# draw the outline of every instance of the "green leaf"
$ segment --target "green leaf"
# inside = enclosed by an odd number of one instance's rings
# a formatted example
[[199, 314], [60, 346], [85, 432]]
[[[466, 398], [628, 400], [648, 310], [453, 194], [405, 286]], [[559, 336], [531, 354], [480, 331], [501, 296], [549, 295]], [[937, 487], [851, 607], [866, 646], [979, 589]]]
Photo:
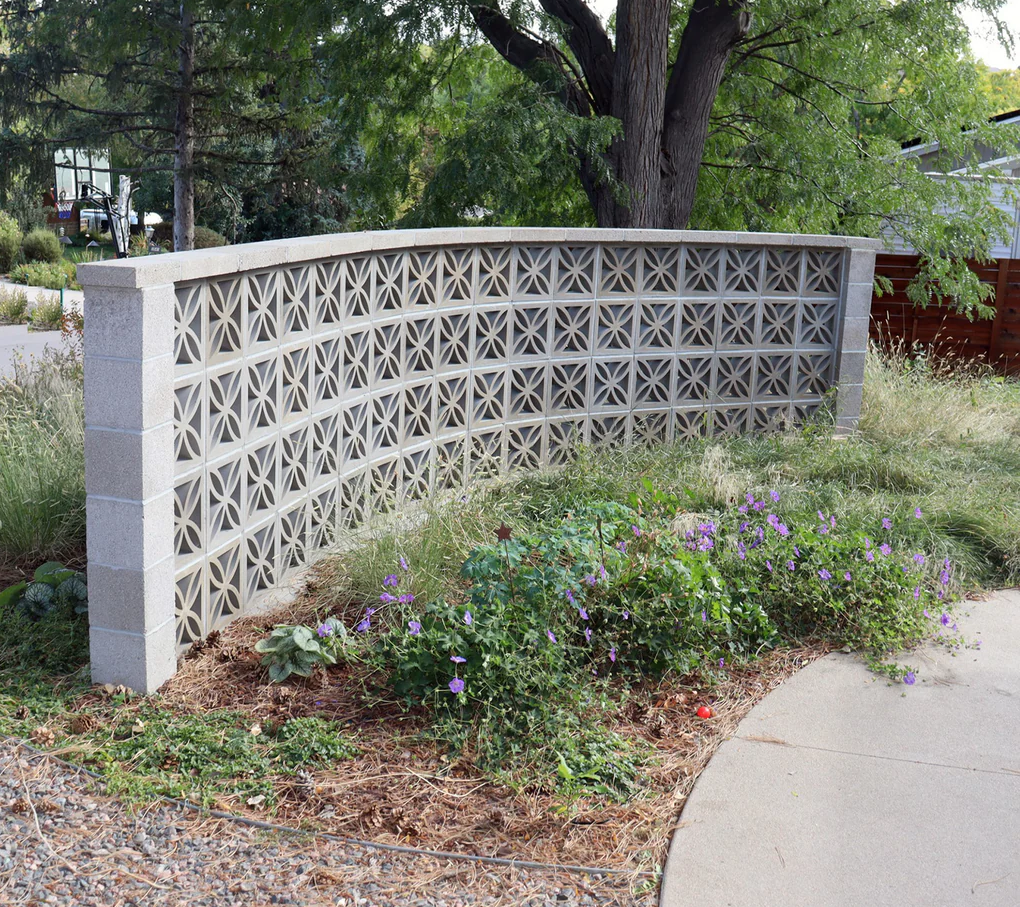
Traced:
[[[43, 564], [36, 569], [34, 573], [34, 580], [38, 582], [46, 581], [49, 576], [54, 573], [63, 572], [68, 570], [64, 564], [55, 561], [51, 561]], [[74, 571], [69, 571], [72, 575]]]

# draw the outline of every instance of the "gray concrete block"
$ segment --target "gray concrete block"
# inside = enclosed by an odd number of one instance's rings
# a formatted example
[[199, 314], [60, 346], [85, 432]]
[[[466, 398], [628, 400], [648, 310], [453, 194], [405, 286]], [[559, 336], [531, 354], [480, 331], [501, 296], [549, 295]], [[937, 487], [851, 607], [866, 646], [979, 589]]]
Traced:
[[845, 384], [850, 385], [863, 384], [866, 356], [865, 352], [847, 352], [840, 354], [837, 366], [836, 382], [841, 385]]
[[844, 353], [857, 352], [866, 352], [868, 343], [870, 319], [866, 318], [844, 318], [843, 325], [841, 348]]
[[162, 254], [138, 258], [122, 259], [79, 265], [77, 273], [78, 280], [87, 293], [90, 288], [103, 286], [112, 287], [137, 288], [162, 285], [176, 282], [181, 279], [180, 260], [177, 254]]
[[239, 249], [244, 246], [227, 246], [221, 247], [180, 253], [180, 281], [185, 282], [225, 274], [230, 274], [238, 270]]
[[88, 574], [90, 622], [96, 627], [143, 635], [152, 628], [159, 627], [174, 619], [174, 558], [170, 556], [145, 571], [112, 567], [100, 564], [90, 564]]
[[160, 425], [173, 419], [173, 358], [169, 355], [142, 361], [113, 359], [86, 355], [84, 362], [85, 390], [85, 418], [87, 427], [141, 430]]
[[175, 294], [173, 283], [141, 289], [134, 289], [122, 287], [92, 287], [87, 290], [88, 309], [85, 337], [86, 356], [137, 359], [153, 358], [172, 354], [173, 347]]
[[161, 425], [145, 431], [131, 431], [90, 428], [85, 429], [85, 470], [86, 490], [88, 494], [130, 500], [145, 501], [171, 490], [174, 478], [174, 442], [175, 428], [170, 420]]
[[865, 283], [870, 285], [873, 281], [876, 255], [876, 251], [868, 249], [852, 249], [850, 256], [850, 264], [848, 270], [848, 279], [851, 284], [860, 283]]
[[836, 418], [854, 421], [858, 420], [861, 412], [863, 386], [859, 384], [845, 384], [841, 383], [838, 388], [836, 396]]
[[152, 694], [175, 673], [177, 665], [174, 620], [172, 619], [145, 635], [121, 632], [95, 626], [90, 627], [91, 672], [93, 683], [122, 685], [139, 693]]
[[87, 553], [90, 566], [96, 564], [138, 570], [144, 570], [165, 560], [174, 550], [174, 503], [172, 490], [145, 503], [91, 496], [87, 497]]
[[873, 295], [873, 284], [869, 282], [865, 284], [848, 284], [846, 289], [847, 297], [844, 311], [847, 318], [869, 318], [870, 314]]

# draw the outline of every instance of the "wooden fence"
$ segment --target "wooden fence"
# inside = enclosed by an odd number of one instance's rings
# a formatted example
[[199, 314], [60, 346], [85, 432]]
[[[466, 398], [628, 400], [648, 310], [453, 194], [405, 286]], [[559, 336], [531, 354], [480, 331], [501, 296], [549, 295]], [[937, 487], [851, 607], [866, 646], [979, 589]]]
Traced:
[[904, 342], [909, 348], [918, 342], [942, 356], [983, 361], [1006, 373], [1020, 373], [1020, 259], [1002, 259], [985, 264], [971, 262], [970, 267], [982, 280], [995, 288], [996, 318], [970, 320], [945, 306], [929, 305], [926, 309], [915, 305], [906, 297], [906, 286], [918, 271], [917, 257], [912, 255], [879, 254], [876, 261], [875, 274], [892, 280], [893, 293], [873, 297], [870, 336], [882, 344]]

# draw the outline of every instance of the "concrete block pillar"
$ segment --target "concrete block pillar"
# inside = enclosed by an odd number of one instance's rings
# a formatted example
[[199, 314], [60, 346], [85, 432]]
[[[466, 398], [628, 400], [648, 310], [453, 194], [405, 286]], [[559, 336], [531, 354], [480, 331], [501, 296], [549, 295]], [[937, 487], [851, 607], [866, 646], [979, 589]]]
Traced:
[[860, 416], [869, 328], [876, 250], [869, 248], [850, 248], [842, 283], [843, 316], [836, 354], [836, 421], [839, 428], [851, 430], [856, 429]]
[[121, 684], [138, 692], [152, 693], [175, 672], [174, 549], [173, 474], [174, 468], [173, 379], [175, 294], [173, 283], [144, 288], [98, 285], [91, 281], [103, 275], [99, 267], [97, 276], [86, 284], [85, 331], [85, 424], [88, 577], [92, 679], [97, 683]]

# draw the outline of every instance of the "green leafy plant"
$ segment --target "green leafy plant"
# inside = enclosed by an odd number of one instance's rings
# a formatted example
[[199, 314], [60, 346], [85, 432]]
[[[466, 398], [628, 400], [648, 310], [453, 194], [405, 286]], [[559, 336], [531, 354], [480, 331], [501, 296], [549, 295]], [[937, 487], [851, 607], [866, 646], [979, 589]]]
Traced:
[[262, 664], [268, 668], [270, 680], [281, 683], [292, 674], [308, 677], [317, 665], [329, 666], [336, 663], [338, 653], [347, 648], [351, 639], [343, 623], [334, 618], [329, 618], [316, 629], [301, 625], [275, 627], [268, 638], [258, 641], [254, 650], [263, 655]]
[[37, 568], [31, 581], [17, 583], [0, 592], [0, 613], [15, 609], [31, 620], [39, 620], [57, 610], [68, 610], [75, 614], [86, 614], [88, 607], [88, 592], [84, 574], [66, 567], [61, 562], [51, 561]]
[[0, 273], [6, 273], [10, 271], [19, 255], [23, 236], [16, 219], [4, 212], [0, 211]]
[[25, 236], [22, 242], [22, 251], [26, 260], [30, 262], [40, 262], [57, 263], [61, 261], [63, 254], [62, 246], [56, 234], [46, 229], [34, 229]]
[[11, 271], [11, 279], [15, 282], [47, 289], [58, 290], [66, 287], [79, 288], [76, 279], [76, 266], [72, 261], [62, 260], [56, 263], [46, 262], [33, 262], [16, 266]]
[[24, 290], [10, 289], [0, 286], [0, 324], [24, 324], [28, 319], [28, 297]]

